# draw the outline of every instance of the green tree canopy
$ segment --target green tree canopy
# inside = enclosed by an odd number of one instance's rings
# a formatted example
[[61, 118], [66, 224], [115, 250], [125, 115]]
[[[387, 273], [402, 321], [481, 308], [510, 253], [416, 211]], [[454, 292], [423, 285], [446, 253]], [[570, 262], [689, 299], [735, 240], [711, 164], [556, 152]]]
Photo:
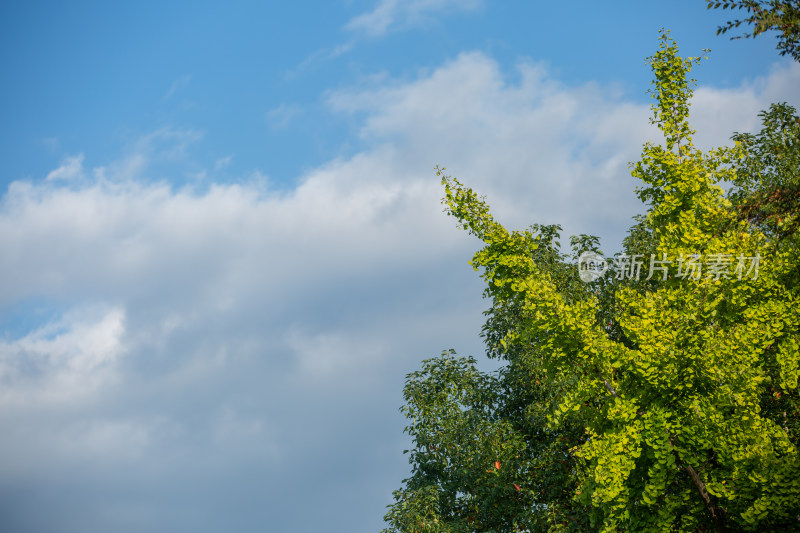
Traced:
[[[764, 115], [765, 129], [757, 136], [739, 135], [734, 146], [704, 152], [693, 146], [688, 107], [693, 83], [686, 77], [700, 58], [680, 58], [676, 44], [664, 33], [659, 50], [648, 60], [655, 76], [653, 119], [664, 135], [664, 145], [647, 143], [631, 171], [642, 183], [636, 192], [647, 207], [623, 243], [623, 251], [606, 271], [595, 236], [572, 237], [572, 254], [561, 253], [558, 226], [534, 226], [524, 231], [509, 231], [494, 219], [486, 202], [468, 187], [437, 169], [444, 186], [446, 211], [484, 244], [471, 261], [482, 274], [492, 303], [483, 332], [489, 354], [506, 362], [496, 374], [478, 372], [474, 360], [448, 352], [424, 362], [421, 370], [409, 375], [404, 389], [412, 471], [386, 515], [387, 532], [625, 531], [796, 531], [800, 514], [800, 455], [798, 449], [800, 334], [797, 215], [780, 200], [763, 213], [749, 203], [763, 190], [783, 190], [797, 179], [786, 159], [797, 155], [798, 130], [779, 126], [781, 140], [772, 135], [776, 122], [795, 115], [787, 106]], [[733, 194], [725, 196], [721, 182], [735, 183]]]

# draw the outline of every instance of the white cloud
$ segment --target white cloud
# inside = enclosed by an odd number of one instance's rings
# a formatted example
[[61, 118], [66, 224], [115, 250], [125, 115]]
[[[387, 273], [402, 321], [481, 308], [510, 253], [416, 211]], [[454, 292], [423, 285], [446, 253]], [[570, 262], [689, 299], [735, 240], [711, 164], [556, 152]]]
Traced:
[[215, 161], [214, 170], [217, 171], [221, 170], [229, 166], [233, 159], [233, 155], [229, 155], [221, 158], [219, 158]]
[[[333, 111], [365, 114], [361, 135], [365, 141], [392, 146], [409, 167], [419, 163], [419, 173], [439, 163], [485, 195], [503, 221], [516, 228], [533, 223], [563, 223], [566, 234], [589, 233], [601, 235], [608, 251], [616, 250], [633, 216], [644, 209], [632, 191], [637, 184], [630, 176], [627, 162], [637, 160], [644, 141], [661, 142], [660, 132], [649, 123], [650, 112], [647, 105], [631, 103], [614, 87], [601, 87], [591, 82], [579, 87], [566, 87], [551, 76], [544, 65], [524, 60], [517, 67], [518, 83], [510, 83], [495, 61], [481, 52], [466, 53], [413, 83], [398, 84], [387, 80], [382, 87], [358, 88], [331, 93], [328, 100]], [[773, 70], [768, 78], [748, 82], [738, 89], [720, 90], [709, 87], [699, 89], [693, 101], [692, 120], [703, 146], [726, 144], [734, 129], [755, 128], [758, 124], [757, 112], [774, 100], [798, 98], [795, 84], [800, 68], [793, 64]]]
[[191, 80], [192, 76], [190, 75], [184, 75], [175, 80], [171, 85], [169, 89], [165, 94], [162, 99], [164, 100], [168, 100], [178, 92], [186, 88], [189, 84]]
[[348, 22], [346, 29], [362, 32], [370, 36], [381, 36], [394, 29], [418, 25], [427, 21], [434, 13], [446, 11], [467, 11], [476, 9], [482, 4], [481, 0], [380, 0], [374, 10], [360, 15]]
[[756, 132], [761, 130], [761, 121], [757, 113], [767, 109], [769, 104], [786, 101], [796, 107], [800, 106], [800, 62], [790, 62], [782, 67], [774, 64], [768, 77], [745, 81], [739, 88], [729, 89], [716, 89], [712, 87], [699, 87], [695, 92], [692, 102], [692, 121], [697, 131], [696, 143], [703, 148], [730, 144], [730, 137], [735, 132]]
[[38, 404], [63, 404], [84, 399], [101, 387], [110, 385], [117, 377], [115, 364], [124, 351], [121, 339], [124, 332], [124, 313], [119, 307], [103, 311], [92, 309], [76, 309], [57, 321], [45, 325], [33, 332], [17, 340], [0, 342], [0, 411]]
[[[335, 59], [354, 50], [362, 37], [376, 38], [397, 31], [429, 24], [439, 15], [457, 12], [473, 11], [483, 6], [483, 0], [379, 0], [374, 10], [355, 16], [343, 28], [351, 32], [351, 38], [346, 42], [331, 46], [326, 46], [316, 50], [285, 74], [286, 79], [294, 79], [317, 62]], [[281, 119], [285, 116], [284, 111], [295, 111], [291, 108], [284, 110], [283, 105], [269, 113], [269, 118], [278, 128], [283, 127]]]
[[153, 177], [145, 174], [157, 163], [181, 163], [188, 166], [187, 155], [188, 150], [203, 138], [203, 132], [187, 129], [183, 130], [169, 127], [164, 127], [137, 138], [126, 146], [123, 151], [124, 155], [106, 165], [93, 168], [92, 173], [96, 181], [106, 181], [123, 182]]
[[79, 155], [65, 158], [63, 161], [61, 166], [49, 173], [46, 178], [47, 181], [62, 180], [73, 180], [77, 178], [83, 177], [83, 167], [84, 155], [80, 153]]
[[267, 118], [268, 122], [273, 129], [286, 129], [293, 119], [302, 114], [303, 110], [301, 107], [295, 104], [288, 104], [282, 103], [281, 105], [270, 110], [267, 114]]
[[654, 130], [647, 123], [648, 113], [646, 106], [626, 103], [617, 91], [588, 84], [582, 87], [565, 87], [550, 76], [545, 66], [525, 61], [517, 66], [518, 83], [510, 84], [494, 60], [481, 53], [467, 53], [413, 84], [333, 93], [328, 100], [332, 108], [341, 112], [367, 114], [361, 136], [372, 141], [386, 143], [409, 155], [408, 160], [424, 163], [420, 171], [439, 163], [487, 196], [503, 220], [513, 226], [526, 226], [532, 223], [562, 223], [568, 232], [599, 233], [606, 237], [619, 238], [639, 206], [632, 192], [633, 183], [626, 169], [627, 162], [635, 157], [641, 144]]
[[313, 65], [319, 62], [335, 59], [348, 53], [354, 49], [356, 45], [356, 39], [351, 39], [350, 41], [332, 46], [326, 46], [315, 51], [310, 54], [302, 61], [284, 74], [286, 80], [293, 80], [306, 71]]

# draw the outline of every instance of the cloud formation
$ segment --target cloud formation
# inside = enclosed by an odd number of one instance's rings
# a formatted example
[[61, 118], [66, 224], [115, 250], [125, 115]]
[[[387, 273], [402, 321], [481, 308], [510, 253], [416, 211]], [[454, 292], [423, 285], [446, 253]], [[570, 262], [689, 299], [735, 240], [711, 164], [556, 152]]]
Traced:
[[352, 19], [345, 27], [346, 29], [363, 33], [371, 37], [381, 36], [391, 31], [418, 25], [426, 22], [434, 14], [439, 12], [468, 11], [476, 9], [482, 5], [482, 0], [380, 0], [374, 10], [360, 15]]
[[83, 176], [83, 167], [84, 155], [80, 153], [79, 155], [65, 158], [61, 166], [48, 173], [45, 179], [48, 181], [59, 180], [71, 180], [79, 178]]
[[[640, 207], [626, 165], [637, 158], [642, 142], [658, 139], [646, 106], [632, 102], [618, 90], [593, 84], [566, 86], [535, 61], [524, 61], [507, 73], [488, 55], [472, 51], [410, 81], [387, 80], [327, 93], [329, 110], [360, 121], [361, 151], [310, 170], [291, 191], [272, 190], [267, 179], [250, 179], [198, 188], [168, 184], [151, 175], [154, 161], [184, 161], [203, 135], [195, 131], [164, 127], [128, 145], [118, 158], [84, 172], [82, 155], [67, 159], [42, 181], [13, 183], [0, 203], [0, 309], [23, 311], [43, 305], [58, 311], [23, 333], [0, 340], [0, 423], [5, 430], [0, 449], [0, 529], [12, 529], [37, 517], [42, 529], [139, 531], [143, 524], [160, 524], [160, 531], [240, 529], [271, 523], [277, 532], [300, 523], [308, 530], [351, 531], [353, 505], [374, 509], [373, 521], [358, 529], [379, 529], [383, 508], [406, 469], [398, 408], [403, 377], [423, 359], [450, 347], [478, 356], [482, 284], [467, 262], [478, 245], [443, 214], [433, 166], [440, 163], [488, 198], [499, 220], [510, 227], [562, 222], [567, 233], [597, 233], [611, 251]], [[704, 143], [725, 143], [733, 128], [758, 128], [757, 112], [772, 101], [796, 99], [800, 73], [794, 64], [732, 90], [698, 89], [692, 116]], [[70, 518], [67, 528], [38, 515], [34, 504], [60, 511], [52, 516]], [[244, 487], [253, 498], [226, 498], [226, 486]], [[446, 2], [411, 2], [407, 6], [445, 6]], [[384, 10], [401, 9], [399, 3], [383, 2]], [[58, 491], [71, 484], [81, 490]]]
[[0, 409], [5, 410], [43, 404], [47, 405], [70, 404], [92, 394], [97, 389], [116, 379], [113, 370], [116, 362], [123, 353], [121, 338], [124, 331], [124, 313], [119, 309], [108, 309], [99, 313], [95, 310], [80, 309], [69, 312], [65, 316], [13, 341], [0, 342], [0, 382], [4, 385], [0, 394]]

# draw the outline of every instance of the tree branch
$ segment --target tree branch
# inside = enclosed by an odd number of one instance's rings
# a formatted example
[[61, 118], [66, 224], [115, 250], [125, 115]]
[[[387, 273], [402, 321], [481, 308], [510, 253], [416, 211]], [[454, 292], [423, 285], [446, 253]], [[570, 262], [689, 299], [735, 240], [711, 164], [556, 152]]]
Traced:
[[723, 533], [727, 531], [726, 525], [726, 516], [724, 508], [714, 505], [704, 483], [694, 468], [690, 465], [681, 465], [680, 457], [673, 443], [673, 437], [670, 436], [669, 441], [671, 449], [676, 458], [678, 465], [687, 472], [698, 491], [711, 515], [715, 530], [719, 533]]

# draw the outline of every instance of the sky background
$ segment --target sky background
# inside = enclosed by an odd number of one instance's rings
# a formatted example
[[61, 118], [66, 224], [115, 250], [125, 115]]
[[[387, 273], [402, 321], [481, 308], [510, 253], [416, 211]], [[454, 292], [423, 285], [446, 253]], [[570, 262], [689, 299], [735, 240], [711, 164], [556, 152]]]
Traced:
[[650, 71], [644, 59], [657, 50], [660, 27], [670, 28], [684, 55], [711, 54], [692, 74], [699, 80], [691, 114], [700, 147], [726, 144], [734, 131], [758, 131], [758, 112], [781, 100], [800, 107], [800, 65], [778, 55], [773, 35], [733, 42], [714, 34], [730, 13], [706, 10], [704, 1], [653, 2], [424, 0], [338, 0], [326, 2], [193, 2], [0, 2], [0, 484], [0, 530], [20, 533], [137, 532], [377, 532], [392, 494], [409, 472], [401, 407], [404, 376], [448, 347], [486, 362], [479, 334], [485, 307], [480, 279], [467, 262], [480, 245], [443, 213], [436, 164], [486, 196], [498, 219], [512, 229], [539, 223], [561, 223], [568, 234], [597, 234], [607, 255], [617, 250], [633, 215], [642, 212], [627, 167], [647, 140], [660, 141], [648, 120]]

